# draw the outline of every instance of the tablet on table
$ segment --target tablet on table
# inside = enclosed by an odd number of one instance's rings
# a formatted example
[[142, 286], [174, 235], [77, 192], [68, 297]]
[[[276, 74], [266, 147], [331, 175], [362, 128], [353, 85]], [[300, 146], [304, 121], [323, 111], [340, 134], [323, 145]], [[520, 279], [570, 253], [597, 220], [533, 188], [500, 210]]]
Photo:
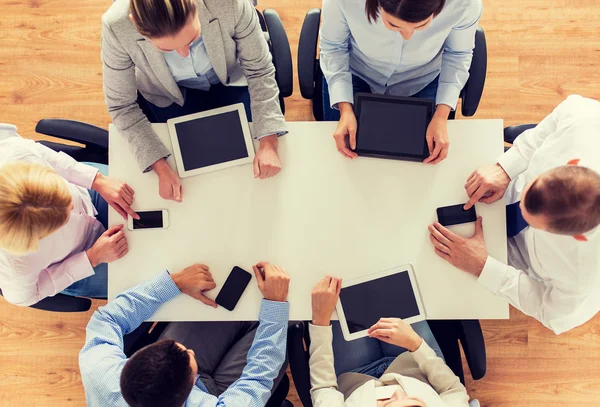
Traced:
[[241, 103], [233, 105], [175, 118], [167, 120], [175, 160], [179, 176], [183, 178], [244, 164], [252, 163], [255, 154], [244, 105]]
[[368, 329], [382, 318], [400, 318], [409, 324], [425, 320], [426, 314], [418, 288], [412, 265], [408, 264], [388, 270], [368, 275], [348, 282], [344, 281], [336, 307], [337, 312], [344, 337], [348, 341], [368, 336]]
[[426, 140], [426, 132], [434, 111], [434, 101], [427, 99], [422, 99], [380, 95], [365, 93], [356, 93], [355, 107], [357, 122], [356, 145], [355, 152], [360, 156], [364, 156], [414, 161], [422, 161], [429, 156], [429, 152]]

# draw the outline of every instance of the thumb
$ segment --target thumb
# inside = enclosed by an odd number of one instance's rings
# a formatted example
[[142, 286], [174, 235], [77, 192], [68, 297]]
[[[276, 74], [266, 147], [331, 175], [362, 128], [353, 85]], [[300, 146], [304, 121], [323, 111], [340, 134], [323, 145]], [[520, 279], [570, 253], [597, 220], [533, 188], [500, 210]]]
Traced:
[[258, 267], [257, 266], [253, 266], [253, 270], [255, 274], [259, 287], [260, 288], [264, 282], [264, 277], [262, 273]]
[[258, 156], [255, 156], [254, 163], [253, 161], [254, 173], [254, 178], [258, 178], [260, 175], [260, 168]]
[[356, 134], [357, 130], [356, 128], [353, 128], [349, 129], [349, 140], [350, 148], [353, 150], [357, 149], [356, 148]]
[[115, 225], [109, 228], [105, 233], [107, 236], [111, 236], [115, 234], [119, 231], [123, 229], [124, 225], [125, 224], [118, 224], [120, 225]]
[[200, 293], [194, 297], [206, 305], [210, 306], [214, 308], [217, 308], [217, 306], [216, 302], [205, 296], [204, 294]]
[[475, 234], [478, 236], [483, 235], [483, 231], [482, 218], [480, 215], [477, 219], [476, 224]]
[[182, 201], [181, 200], [181, 185], [177, 183], [177, 184], [172, 185], [174, 199], [178, 202]]

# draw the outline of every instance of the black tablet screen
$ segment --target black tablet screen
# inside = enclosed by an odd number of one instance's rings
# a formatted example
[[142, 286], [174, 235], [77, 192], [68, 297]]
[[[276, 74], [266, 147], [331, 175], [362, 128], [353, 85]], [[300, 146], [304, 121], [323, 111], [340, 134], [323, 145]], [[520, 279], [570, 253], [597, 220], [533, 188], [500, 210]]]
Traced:
[[355, 333], [369, 328], [381, 318], [409, 318], [420, 314], [408, 272], [403, 272], [341, 289], [340, 299], [350, 333]]
[[234, 111], [197, 119], [190, 121], [176, 124], [175, 127], [183, 162], [184, 168], [187, 171], [248, 157], [248, 154], [238, 111]]
[[378, 101], [364, 100], [361, 104], [359, 123], [358, 149], [390, 154], [406, 154], [416, 156], [424, 156], [429, 111], [427, 105], [402, 104]]

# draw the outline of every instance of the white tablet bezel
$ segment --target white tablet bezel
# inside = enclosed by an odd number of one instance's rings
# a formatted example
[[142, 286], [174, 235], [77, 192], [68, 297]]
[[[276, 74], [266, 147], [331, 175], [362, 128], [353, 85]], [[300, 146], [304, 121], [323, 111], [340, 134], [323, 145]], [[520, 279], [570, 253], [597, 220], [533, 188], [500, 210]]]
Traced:
[[[414, 272], [413, 266], [410, 264], [404, 264], [406, 265], [399, 266], [379, 272], [370, 274], [350, 281], [343, 281], [341, 289], [396, 274], [407, 272], [414, 292], [419, 312], [419, 314], [410, 318], [404, 319], [405, 322], [409, 324], [422, 321], [426, 319], [425, 309]], [[341, 303], [341, 299], [338, 298], [336, 309], [340, 323], [344, 338], [348, 341], [368, 336], [368, 329], [363, 330], [355, 333], [350, 333], [348, 327], [345, 314]]]
[[[184, 178], [245, 164], [252, 163], [254, 159], [255, 153], [251, 133], [243, 103], [240, 103], [223, 107], [167, 120], [170, 138], [172, 143], [174, 157], [180, 178]], [[215, 115], [224, 114], [223, 113], [234, 112], [238, 113], [244, 137], [248, 157], [216, 164], [201, 168], [186, 171], [184, 166], [175, 126], [177, 124]], [[214, 137], [218, 137], [217, 133]]]

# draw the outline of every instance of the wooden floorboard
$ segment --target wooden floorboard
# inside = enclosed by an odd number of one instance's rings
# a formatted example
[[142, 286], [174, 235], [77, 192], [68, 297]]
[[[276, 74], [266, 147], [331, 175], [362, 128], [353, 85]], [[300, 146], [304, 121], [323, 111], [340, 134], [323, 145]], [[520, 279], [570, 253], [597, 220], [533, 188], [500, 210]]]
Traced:
[[[569, 94], [574, 92], [600, 100], [600, 8], [595, 0], [484, 0], [484, 13], [481, 25], [486, 31], [488, 46], [488, 74], [483, 98], [475, 118], [504, 118], [506, 125], [539, 121]], [[100, 58], [100, 17], [112, 2], [108, 0], [0, 0], [0, 121], [16, 124], [24, 137], [39, 138], [33, 129], [38, 120], [51, 116], [83, 121], [104, 127], [110, 122], [103, 100]], [[483, 406], [506, 407], [600, 406], [600, 317], [566, 334], [556, 336], [536, 322], [512, 309], [510, 321], [482, 321], [488, 348], [488, 371], [484, 380], [467, 382], [469, 393], [480, 400]], [[77, 356], [85, 338], [85, 325], [91, 314], [54, 314], [11, 306], [0, 298], [0, 406], [84, 406], [85, 400], [77, 365]], [[259, 8], [275, 8], [281, 16], [289, 37], [294, 60], [297, 52], [297, 42], [305, 12], [312, 7], [320, 7], [319, 0], [260, 0]], [[291, 121], [312, 120], [310, 104], [301, 98], [296, 82], [294, 95], [286, 100], [286, 118]], [[290, 394], [296, 405], [300, 405], [294, 395]]]

